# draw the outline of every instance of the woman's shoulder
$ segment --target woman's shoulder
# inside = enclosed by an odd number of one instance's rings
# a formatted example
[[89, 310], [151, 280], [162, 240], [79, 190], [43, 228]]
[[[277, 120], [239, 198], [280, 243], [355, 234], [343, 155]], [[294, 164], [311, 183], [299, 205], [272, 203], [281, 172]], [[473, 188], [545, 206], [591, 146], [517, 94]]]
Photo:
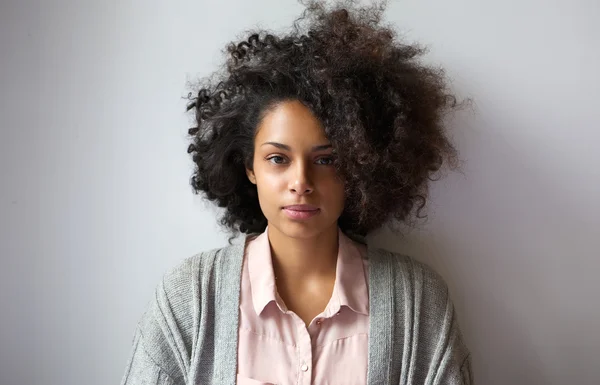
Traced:
[[219, 255], [227, 251], [227, 246], [201, 251], [183, 258], [165, 270], [160, 279], [155, 285], [151, 306], [158, 308], [168, 307], [176, 317], [182, 312], [191, 310], [189, 304], [201, 295], [200, 290], [203, 275], [210, 271]]
[[387, 298], [391, 298], [396, 317], [403, 326], [418, 324], [420, 333], [433, 345], [451, 335], [454, 336], [452, 348], [457, 355], [460, 362], [468, 355], [468, 350], [462, 342], [462, 336], [455, 311], [454, 303], [446, 280], [433, 267], [410, 256], [405, 254], [382, 249], [375, 249], [370, 252], [370, 268], [374, 269], [371, 278], [375, 303], [388, 302]]
[[[395, 335], [395, 341], [402, 346], [407, 339], [418, 340], [420, 349], [413, 356], [415, 363], [415, 372], [428, 373], [432, 367], [440, 368], [439, 378], [461, 378], [465, 381], [472, 377], [470, 366], [470, 352], [464, 341], [453, 302], [446, 280], [431, 266], [408, 255], [383, 249], [371, 249], [370, 258], [372, 298], [371, 306], [373, 317], [386, 316], [379, 325], [392, 320], [392, 325], [388, 335]], [[457, 383], [456, 381], [442, 380], [443, 383]], [[447, 361], [445, 365], [440, 365], [441, 360]]]
[[[154, 292], [137, 324], [134, 340], [134, 344], [140, 343], [145, 358], [138, 359], [157, 365], [173, 378], [183, 378], [186, 374], [183, 369], [190, 360], [198, 330], [201, 316], [206, 317], [206, 311], [211, 312], [215, 307], [212, 299], [217, 288], [227, 290], [228, 284], [236, 285], [234, 277], [225, 275], [235, 263], [239, 248], [234, 245], [205, 250], [184, 258], [165, 271], [157, 284], [155, 284]], [[220, 281], [219, 285], [214, 285], [215, 279]]]
[[216, 275], [220, 276], [235, 268], [237, 260], [241, 259], [240, 255], [240, 245], [228, 245], [204, 250], [183, 258], [164, 272], [160, 280], [155, 286], [155, 294], [152, 301], [159, 307], [167, 306], [177, 316], [181, 313], [189, 312], [191, 303], [197, 302], [201, 296], [212, 293], [205, 293], [211, 288], [203, 283], [210, 281]]
[[400, 252], [396, 252], [381, 248], [369, 248], [369, 261], [370, 269], [373, 269], [372, 279], [379, 280], [389, 280], [392, 285], [407, 295], [425, 297], [433, 303], [445, 307], [445, 303], [450, 300], [450, 296], [447, 282], [438, 271], [428, 264], [418, 260], [411, 256]]
[[207, 298], [214, 297], [217, 287], [211, 284], [217, 280], [221, 282], [218, 286], [221, 290], [226, 289], [230, 285], [236, 285], [235, 274], [230, 274], [232, 270], [236, 268], [238, 256], [240, 250], [238, 244], [205, 250], [186, 257], [165, 271], [159, 281], [155, 286], [153, 295], [138, 323], [138, 327], [145, 338], [160, 346], [176, 346], [180, 352], [190, 352], [195, 332], [194, 328], [205, 305], [212, 306]]
[[178, 288], [184, 284], [187, 286], [194, 281], [201, 280], [207, 276], [221, 273], [225, 273], [236, 268], [242, 259], [243, 247], [237, 244], [206, 249], [184, 258], [168, 269], [165, 272], [159, 285], [163, 287], [166, 292], [176, 293]]

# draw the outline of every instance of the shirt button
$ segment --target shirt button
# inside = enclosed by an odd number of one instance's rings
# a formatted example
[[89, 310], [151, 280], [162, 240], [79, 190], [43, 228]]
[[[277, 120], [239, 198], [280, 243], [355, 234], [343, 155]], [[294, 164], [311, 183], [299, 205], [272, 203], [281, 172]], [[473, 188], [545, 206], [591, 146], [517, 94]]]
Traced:
[[320, 319], [316, 321], [317, 326], [318, 325], [321, 325], [322, 324], [322, 320]]
[[301, 367], [301, 370], [304, 372], [308, 371], [308, 366], [305, 364], [304, 363]]

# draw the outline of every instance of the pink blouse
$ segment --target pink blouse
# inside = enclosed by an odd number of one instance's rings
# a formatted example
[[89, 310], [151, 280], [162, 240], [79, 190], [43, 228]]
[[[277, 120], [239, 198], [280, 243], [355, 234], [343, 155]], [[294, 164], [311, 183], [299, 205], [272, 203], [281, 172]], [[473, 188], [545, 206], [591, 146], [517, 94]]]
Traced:
[[277, 384], [318, 385], [336, 384], [353, 385], [366, 383], [368, 356], [369, 305], [368, 300], [368, 262], [366, 258], [366, 246], [352, 240], [338, 229], [339, 243], [335, 282], [331, 299], [325, 309], [311, 321], [307, 329], [301, 318], [287, 309], [276, 289], [267, 230], [254, 239], [249, 241], [245, 251], [241, 285], [237, 385]]

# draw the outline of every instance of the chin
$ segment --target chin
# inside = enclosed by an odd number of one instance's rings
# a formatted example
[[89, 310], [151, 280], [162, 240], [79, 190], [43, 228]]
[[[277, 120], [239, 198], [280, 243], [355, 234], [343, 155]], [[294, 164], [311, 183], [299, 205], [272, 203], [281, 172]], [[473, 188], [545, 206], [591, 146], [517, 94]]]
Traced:
[[298, 239], [306, 239], [313, 238], [330, 228], [331, 224], [327, 223], [323, 223], [323, 221], [294, 221], [287, 218], [285, 218], [274, 226], [280, 232], [291, 238]]
[[311, 238], [319, 234], [322, 230], [318, 227], [305, 223], [286, 223], [278, 228], [282, 233], [291, 238], [300, 239], [306, 239]]

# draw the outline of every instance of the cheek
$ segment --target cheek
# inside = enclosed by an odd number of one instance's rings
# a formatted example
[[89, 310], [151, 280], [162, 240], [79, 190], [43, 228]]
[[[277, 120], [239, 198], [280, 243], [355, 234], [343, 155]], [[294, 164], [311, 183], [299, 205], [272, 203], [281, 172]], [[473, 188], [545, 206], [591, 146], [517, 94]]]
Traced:
[[264, 171], [266, 170], [261, 170], [256, 174], [257, 184], [259, 189], [266, 192], [271, 191], [278, 191], [286, 185], [285, 180], [282, 176], [274, 172]]
[[259, 197], [263, 204], [270, 205], [271, 203], [278, 202], [278, 197], [281, 197], [282, 190], [286, 188], [285, 178], [283, 178], [275, 172], [259, 167], [255, 169], [255, 173], [257, 189]]

